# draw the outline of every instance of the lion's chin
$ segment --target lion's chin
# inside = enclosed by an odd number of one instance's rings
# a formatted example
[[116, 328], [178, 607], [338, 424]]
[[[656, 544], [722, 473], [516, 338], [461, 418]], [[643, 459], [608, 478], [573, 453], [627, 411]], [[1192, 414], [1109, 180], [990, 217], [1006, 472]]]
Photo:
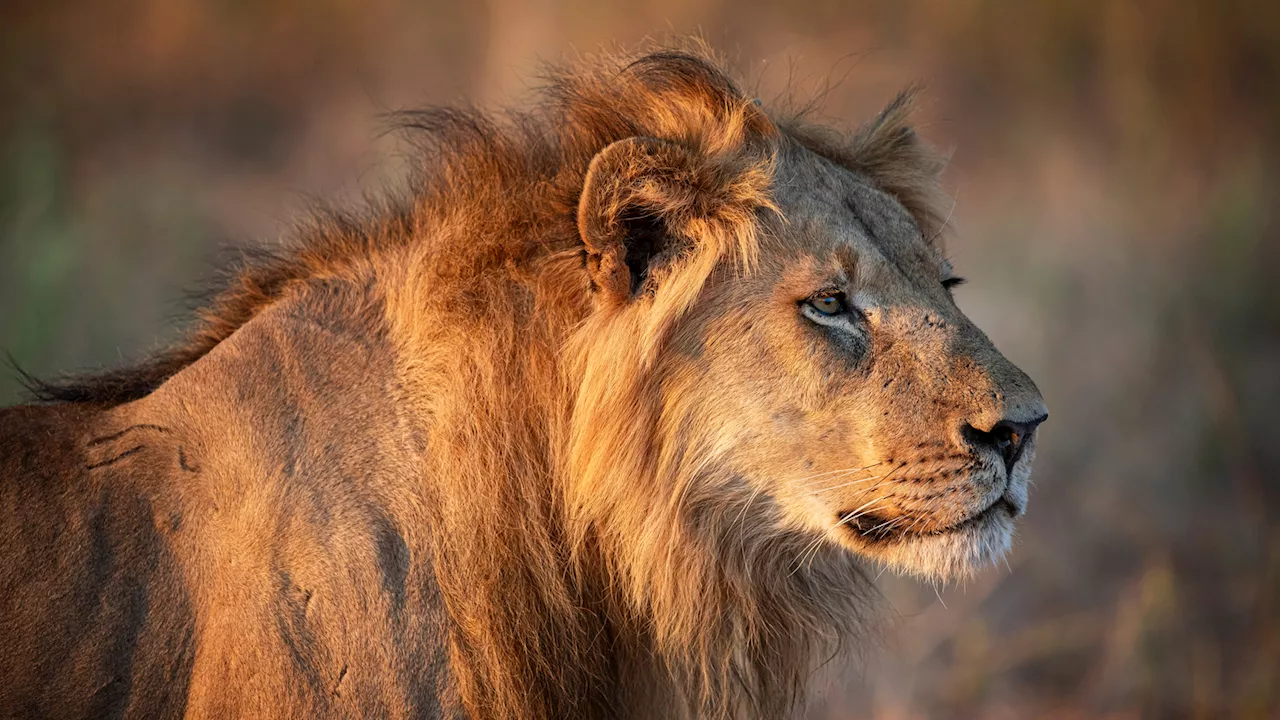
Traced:
[[912, 533], [874, 539], [852, 532], [848, 540], [860, 555], [876, 561], [893, 570], [932, 581], [946, 581], [965, 578], [999, 560], [1010, 550], [1014, 533], [1014, 518], [1020, 514], [1020, 509], [1003, 497], [978, 516], [945, 531], [923, 534]]

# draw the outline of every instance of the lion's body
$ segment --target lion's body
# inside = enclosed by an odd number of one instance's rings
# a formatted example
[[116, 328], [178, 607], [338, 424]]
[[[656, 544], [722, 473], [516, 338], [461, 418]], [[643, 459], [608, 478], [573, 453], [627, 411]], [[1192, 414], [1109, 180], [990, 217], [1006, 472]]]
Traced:
[[67, 405], [0, 410], [0, 473], [0, 542], [6, 550], [0, 635], [7, 639], [0, 653], [0, 715], [38, 717], [437, 717], [448, 696], [443, 610], [431, 569], [431, 521], [415, 461], [427, 451], [423, 435], [392, 402], [397, 383], [385, 337], [373, 317], [358, 317], [331, 284], [321, 302], [298, 296], [273, 307], [147, 398], [106, 410]]
[[412, 198], [362, 217], [328, 216], [292, 251], [247, 265], [213, 303], [189, 341], [136, 368], [44, 391], [53, 404], [2, 411], [0, 423], [0, 603], [0, 715], [169, 717], [786, 718], [802, 706], [816, 668], [851, 650], [871, 601], [859, 554], [933, 576], [963, 574], [1002, 551], [1025, 498], [1028, 434], [1044, 413], [1033, 384], [997, 353], [951, 302], [938, 248], [937, 161], [905, 126], [905, 104], [896, 103], [848, 141], [767, 115], [703, 55], [662, 52], [560, 75], [543, 107], [499, 125], [477, 114], [445, 110], [408, 116], [433, 145]]

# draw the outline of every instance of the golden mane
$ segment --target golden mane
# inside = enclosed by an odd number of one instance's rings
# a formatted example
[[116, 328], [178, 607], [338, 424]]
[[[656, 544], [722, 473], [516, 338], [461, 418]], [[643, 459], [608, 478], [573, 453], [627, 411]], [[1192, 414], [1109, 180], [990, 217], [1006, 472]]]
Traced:
[[[795, 118], [769, 117], [705, 48], [694, 46], [596, 58], [551, 74], [540, 105], [499, 116], [470, 110], [436, 109], [398, 115], [418, 139], [422, 161], [408, 195], [361, 214], [323, 213], [286, 252], [250, 257], [199, 316], [199, 324], [183, 343], [123, 372], [34, 388], [41, 398], [116, 406], [146, 395], [222, 342], [297, 285], [332, 279], [373, 286], [384, 304], [406, 397], [431, 424], [428, 463], [435, 571], [447, 613], [450, 662], [465, 707], [478, 718], [609, 717], [655, 682], [666, 682], [696, 717], [776, 717], [791, 711], [815, 666], [848, 646], [873, 598], [869, 582], [851, 592], [849, 578], [861, 572], [851, 552], [823, 545], [810, 573], [781, 572], [804, 548], [798, 540], [769, 532], [766, 506], [714, 473], [724, 448], [696, 428], [697, 410], [680, 405], [678, 378], [659, 388], [654, 381], [669, 334], [717, 266], [750, 267], [771, 241], [759, 232], [761, 216], [774, 212], [771, 195], [775, 158], [789, 145], [800, 145], [860, 174], [899, 200], [930, 238], [942, 227], [937, 180], [942, 163], [912, 139], [907, 123], [908, 93], [848, 139]], [[637, 137], [656, 138], [691, 150], [696, 161], [680, 169], [685, 194], [654, 186], [636, 189], [644, 206], [679, 223], [687, 235], [714, 241], [686, 251], [680, 268], [644, 315], [625, 305], [596, 308], [583, 264], [626, 261], [583, 247], [583, 223], [634, 222], [603, 206], [598, 217], [583, 217], [579, 202], [594, 159], [611, 145]], [[651, 677], [625, 677], [623, 670], [651, 665]], [[660, 411], [660, 394], [677, 397]]]

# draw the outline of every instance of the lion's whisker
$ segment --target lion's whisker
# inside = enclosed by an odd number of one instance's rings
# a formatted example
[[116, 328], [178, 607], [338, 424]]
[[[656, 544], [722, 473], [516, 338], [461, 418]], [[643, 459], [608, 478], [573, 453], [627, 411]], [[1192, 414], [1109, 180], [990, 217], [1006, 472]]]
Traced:
[[958, 186], [952, 198], [952, 204], [945, 219], [937, 229], [935, 233], [928, 240], [927, 244], [932, 245], [935, 240], [945, 231], [949, 224], [952, 217], [958, 201], [959, 189]]
[[812, 494], [816, 494], [821, 493], [855, 484], [881, 479], [887, 479], [900, 470], [908, 465], [904, 462], [891, 470], [887, 473], [881, 475], [864, 478], [832, 486], [811, 491]]
[[756, 487], [743, 505], [742, 509], [729, 528], [731, 530], [744, 520], [746, 512], [763, 491], [763, 485]]
[[795, 482], [801, 484], [817, 479], [835, 475], [850, 474], [861, 471], [871, 469], [885, 463], [879, 462], [874, 464], [856, 468], [847, 468], [823, 472], [797, 479]]
[[883, 528], [887, 530], [902, 520], [902, 516], [884, 522], [866, 531], [868, 534], [873, 533]]
[[882, 475], [880, 476], [874, 476], [841, 483], [831, 486], [810, 490], [810, 494], [820, 494], [844, 487], [880, 479], [887, 476]]
[[809, 554], [811, 550], [816, 553], [818, 548], [826, 535], [824, 534], [817, 537], [805, 546], [797, 557], [795, 563], [788, 576], [794, 575], [804, 563], [804, 558]]
[[908, 528], [906, 528], [905, 532], [914, 532], [918, 526], [922, 523], [925, 518], [925, 515], [919, 515], [911, 524]]

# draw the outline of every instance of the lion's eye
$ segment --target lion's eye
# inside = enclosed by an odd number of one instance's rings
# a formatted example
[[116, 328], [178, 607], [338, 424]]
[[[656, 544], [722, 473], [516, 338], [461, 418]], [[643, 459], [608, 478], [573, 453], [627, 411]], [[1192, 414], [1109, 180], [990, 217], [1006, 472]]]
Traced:
[[807, 304], [823, 316], [833, 316], [845, 312], [846, 306], [842, 293], [823, 293], [812, 297], [807, 300]]

